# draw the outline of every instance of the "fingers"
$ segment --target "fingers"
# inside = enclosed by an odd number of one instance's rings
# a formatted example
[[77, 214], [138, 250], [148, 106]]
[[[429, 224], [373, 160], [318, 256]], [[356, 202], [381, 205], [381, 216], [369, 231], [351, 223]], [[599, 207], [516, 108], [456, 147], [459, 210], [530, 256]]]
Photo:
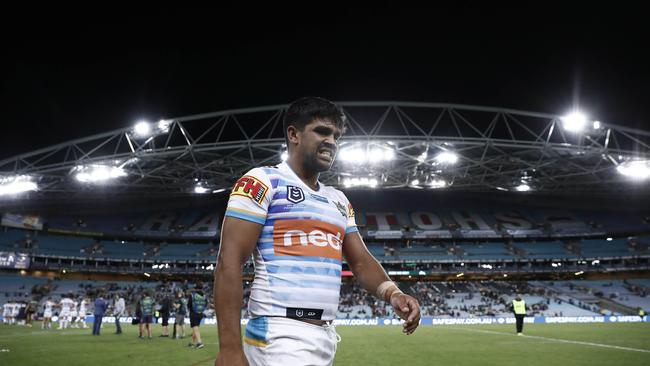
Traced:
[[405, 311], [405, 316], [406, 320], [402, 327], [404, 327], [403, 332], [408, 335], [412, 334], [419, 325], [421, 314], [419, 304], [414, 298], [410, 297], [406, 301], [407, 307], [407, 311], [410, 309], [410, 313]]

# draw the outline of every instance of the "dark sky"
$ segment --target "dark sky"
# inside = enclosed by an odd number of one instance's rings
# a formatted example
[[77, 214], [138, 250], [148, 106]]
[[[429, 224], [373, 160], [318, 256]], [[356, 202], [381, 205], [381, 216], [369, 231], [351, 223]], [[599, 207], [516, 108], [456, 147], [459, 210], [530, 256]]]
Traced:
[[302, 95], [318, 95], [334, 100], [392, 100], [459, 103], [503, 107], [561, 114], [577, 102], [594, 117], [603, 121], [650, 130], [650, 99], [646, 89], [650, 82], [649, 33], [641, 9], [628, 8], [572, 9], [547, 4], [543, 7], [529, 5], [515, 8], [460, 4], [452, 8], [339, 8], [322, 1], [299, 13], [288, 9], [241, 9], [188, 10], [164, 9], [108, 14], [99, 9], [81, 15], [34, 13], [13, 25], [2, 25], [3, 52], [0, 85], [1, 126], [0, 159], [73, 139], [132, 125], [140, 117], [152, 120], [228, 109], [287, 103]]

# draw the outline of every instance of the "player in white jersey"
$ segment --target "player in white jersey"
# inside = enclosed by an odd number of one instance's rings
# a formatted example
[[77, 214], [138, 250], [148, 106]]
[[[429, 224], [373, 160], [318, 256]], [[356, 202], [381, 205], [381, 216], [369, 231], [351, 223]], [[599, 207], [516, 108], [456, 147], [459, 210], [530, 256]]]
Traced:
[[77, 318], [78, 316], [78, 305], [76, 301], [72, 300], [70, 307], [70, 321], [69, 326], [74, 328], [78, 328]]
[[[217, 314], [220, 350], [214, 365], [329, 365], [333, 363], [338, 336], [332, 324], [338, 306], [343, 255], [361, 286], [393, 306], [397, 314], [405, 320], [403, 332], [410, 335], [419, 325], [420, 309], [417, 300], [401, 292], [367, 249], [356, 227], [353, 209], [343, 193], [318, 181], [319, 174], [331, 167], [338, 148], [337, 142], [345, 127], [345, 116], [335, 104], [321, 98], [308, 97], [292, 102], [285, 115], [284, 128], [289, 157], [287, 161], [276, 167], [255, 168], [242, 177], [233, 187], [221, 231], [221, 243], [215, 274], [214, 299]], [[242, 299], [242, 265], [254, 254], [255, 275], [249, 300], [250, 321], [247, 326], [242, 347], [240, 328], [240, 307]]]
[[62, 298], [59, 304], [61, 310], [59, 314], [59, 329], [63, 329], [68, 328], [70, 323], [71, 317], [71, 312], [74, 301], [70, 297], [72, 296], [67, 296]]
[[11, 314], [11, 324], [16, 324], [18, 319], [18, 317], [20, 310], [21, 304], [17, 301], [13, 302], [12, 301]]
[[12, 314], [13, 306], [12, 302], [8, 302], [4, 304], [3, 305], [3, 323], [6, 324], [11, 324], [12, 322]]
[[86, 318], [87, 308], [90, 300], [88, 298], [84, 297], [79, 303], [78, 312], [77, 322], [76, 327], [79, 328], [79, 327], [84, 328], [88, 328], [87, 324], [86, 323]]
[[43, 318], [42, 329], [51, 329], [51, 320], [53, 313], [53, 308], [56, 304], [53, 302], [51, 297], [49, 297], [46, 301], [43, 306]]

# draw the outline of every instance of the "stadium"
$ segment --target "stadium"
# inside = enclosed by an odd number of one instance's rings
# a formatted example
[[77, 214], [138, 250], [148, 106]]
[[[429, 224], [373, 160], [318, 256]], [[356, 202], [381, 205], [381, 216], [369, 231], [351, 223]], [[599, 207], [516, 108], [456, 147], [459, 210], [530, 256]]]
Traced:
[[[597, 120], [576, 112], [565, 115], [484, 106], [394, 101], [339, 102], [349, 122], [332, 169], [321, 175], [320, 182], [343, 190], [353, 205], [357, 225], [368, 249], [402, 290], [419, 300], [423, 316], [417, 332], [407, 337], [401, 334], [400, 320], [389, 305], [361, 289], [347, 263], [343, 261], [341, 295], [335, 324], [341, 337], [334, 365], [370, 364], [393, 365], [406, 360], [413, 365], [446, 364], [520, 365], [523, 354], [527, 364], [645, 365], [650, 359], [649, 318], [642, 313], [650, 308], [650, 216], [647, 181], [650, 177], [650, 132]], [[0, 333], [0, 363], [8, 365], [36, 364], [38, 360], [55, 365], [135, 363], [213, 365], [218, 344], [212, 282], [225, 208], [234, 182], [252, 168], [280, 164], [287, 156], [282, 120], [288, 105], [272, 105], [199, 114], [153, 121], [140, 121], [132, 126], [66, 142], [1, 160], [0, 304], [5, 305]], [[138, 340], [135, 307], [144, 292], [152, 291], [158, 310], [167, 295], [199, 288], [209, 295], [202, 330], [206, 349], [189, 349], [185, 341], [161, 337], [160, 318], [154, 326], [154, 340]], [[72, 326], [60, 330], [59, 309], [54, 306], [51, 329], [41, 329], [45, 303], [96, 297], [101, 292], [109, 302], [101, 339], [73, 319]], [[523, 337], [516, 337], [514, 316], [509, 304], [520, 293], [528, 305]], [[121, 320], [124, 335], [114, 336], [113, 299], [117, 293], [127, 301]], [[248, 322], [247, 303], [254, 267], [251, 260], [244, 267], [242, 326]], [[94, 318], [89, 306], [84, 322], [91, 326]], [[28, 307], [34, 308], [33, 322], [25, 319]]]

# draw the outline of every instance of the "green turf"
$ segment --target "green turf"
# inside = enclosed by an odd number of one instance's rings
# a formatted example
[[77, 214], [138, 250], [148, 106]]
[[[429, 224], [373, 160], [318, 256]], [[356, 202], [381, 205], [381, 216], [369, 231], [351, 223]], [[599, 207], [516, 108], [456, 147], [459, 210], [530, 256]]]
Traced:
[[[513, 325], [450, 326], [422, 326], [415, 334], [408, 336], [402, 334], [399, 327], [337, 327], [342, 340], [338, 348], [335, 365], [398, 365], [402, 366], [431, 365], [483, 365], [516, 366], [539, 365], [549, 366], [572, 365], [650, 365], [650, 360], [650, 324], [554, 324], [526, 325], [525, 332], [527, 336], [519, 337], [512, 335]], [[199, 350], [187, 348], [188, 339], [176, 340], [155, 337], [152, 341], [137, 339], [137, 327], [129, 325], [124, 326], [125, 334], [115, 336], [113, 326], [106, 324], [100, 337], [92, 337], [90, 329], [75, 329], [42, 331], [38, 322], [34, 328], [0, 325], [0, 365], [140, 365], [212, 365], [217, 349], [216, 326], [201, 327], [206, 348]], [[602, 344], [645, 350], [649, 352], [606, 348], [589, 345], [562, 343], [552, 339], [559, 339]], [[154, 328], [156, 337], [160, 332], [159, 326]]]

